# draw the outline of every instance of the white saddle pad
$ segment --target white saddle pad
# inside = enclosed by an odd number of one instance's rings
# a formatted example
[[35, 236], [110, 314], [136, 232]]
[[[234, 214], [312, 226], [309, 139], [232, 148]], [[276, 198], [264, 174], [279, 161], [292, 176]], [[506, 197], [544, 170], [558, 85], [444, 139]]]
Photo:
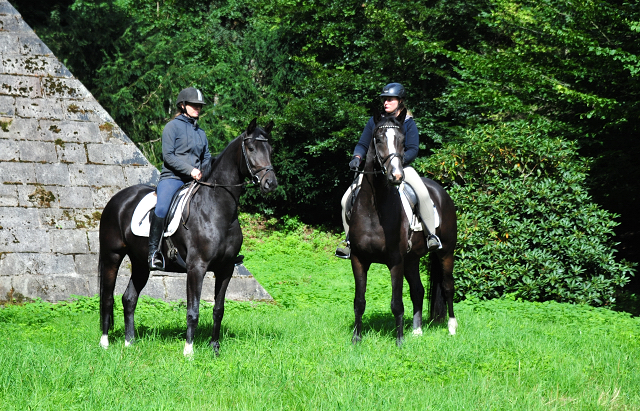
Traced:
[[[406, 215], [410, 223], [410, 227], [412, 231], [422, 231], [423, 229], [422, 225], [418, 216], [415, 214], [413, 212], [409, 201], [404, 193], [404, 181], [398, 188], [403, 206]], [[435, 227], [438, 228], [440, 224], [439, 214], [435, 205], [431, 199], [431, 202], [433, 207]]]
[[[157, 200], [156, 192], [151, 192], [142, 199], [136, 207], [133, 214], [131, 224], [131, 228], [134, 235], [144, 237], [148, 237], [150, 228], [150, 211], [156, 206]], [[179, 195], [180, 197], [178, 205], [175, 214], [170, 222], [166, 232], [164, 233], [164, 237], [168, 237], [174, 234], [178, 228], [187, 197], [186, 193], [190, 189], [187, 187], [182, 190]]]

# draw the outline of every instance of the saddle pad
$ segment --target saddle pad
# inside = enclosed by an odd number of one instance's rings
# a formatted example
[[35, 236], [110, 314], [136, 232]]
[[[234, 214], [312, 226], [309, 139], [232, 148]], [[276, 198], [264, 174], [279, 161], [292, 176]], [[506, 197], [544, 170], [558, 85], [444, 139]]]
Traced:
[[[404, 210], [407, 217], [410, 223], [410, 227], [412, 231], [422, 231], [423, 229], [422, 224], [418, 216], [414, 213], [412, 209], [409, 201], [404, 191], [404, 181], [398, 188]], [[436, 207], [432, 199], [431, 202], [433, 206], [435, 228], [439, 227], [440, 223], [439, 215]]]
[[[136, 207], [133, 214], [131, 224], [131, 228], [134, 235], [144, 237], [148, 237], [150, 228], [150, 211], [156, 206], [157, 200], [156, 192], [152, 192], [143, 197], [143, 198]], [[163, 237], [168, 237], [174, 234], [178, 228], [187, 197], [186, 194], [189, 188], [184, 188], [179, 194], [178, 205]]]

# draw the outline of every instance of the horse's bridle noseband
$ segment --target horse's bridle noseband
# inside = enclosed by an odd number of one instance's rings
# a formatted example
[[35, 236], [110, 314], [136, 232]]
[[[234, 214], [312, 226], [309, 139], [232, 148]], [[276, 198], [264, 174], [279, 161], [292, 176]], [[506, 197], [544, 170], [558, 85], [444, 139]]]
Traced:
[[[246, 151], [245, 145], [245, 141], [253, 137], [245, 136], [242, 139], [242, 152], [245, 159], [246, 165], [251, 177], [251, 181], [253, 184], [260, 185], [262, 180], [269, 171], [273, 171], [274, 169], [272, 165], [262, 167], [254, 171], [253, 167], [250, 163], [249, 158]], [[268, 139], [262, 136], [254, 137], [255, 141], [259, 141], [268, 142]], [[258, 177], [258, 173], [262, 172], [263, 170], [262, 177]]]

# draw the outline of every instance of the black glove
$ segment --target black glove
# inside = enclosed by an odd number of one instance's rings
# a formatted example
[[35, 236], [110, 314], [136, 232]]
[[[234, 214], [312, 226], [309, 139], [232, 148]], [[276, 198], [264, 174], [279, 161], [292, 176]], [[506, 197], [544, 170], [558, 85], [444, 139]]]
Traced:
[[354, 171], [358, 170], [358, 169], [360, 165], [361, 161], [360, 157], [356, 156], [354, 156], [350, 162], [349, 164], [349, 168]]

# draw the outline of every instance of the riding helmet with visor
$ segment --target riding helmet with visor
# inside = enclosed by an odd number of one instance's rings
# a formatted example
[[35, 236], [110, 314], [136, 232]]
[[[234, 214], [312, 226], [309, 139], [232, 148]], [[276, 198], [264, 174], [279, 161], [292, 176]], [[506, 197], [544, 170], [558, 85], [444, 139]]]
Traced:
[[179, 93], [177, 98], [176, 105], [181, 109], [181, 103], [186, 103], [206, 105], [202, 92], [200, 90], [193, 87], [189, 87], [184, 89]]
[[405, 90], [403, 86], [399, 83], [390, 83], [383, 87], [382, 93], [378, 96], [381, 98], [388, 97], [396, 97], [402, 101], [405, 97]]

